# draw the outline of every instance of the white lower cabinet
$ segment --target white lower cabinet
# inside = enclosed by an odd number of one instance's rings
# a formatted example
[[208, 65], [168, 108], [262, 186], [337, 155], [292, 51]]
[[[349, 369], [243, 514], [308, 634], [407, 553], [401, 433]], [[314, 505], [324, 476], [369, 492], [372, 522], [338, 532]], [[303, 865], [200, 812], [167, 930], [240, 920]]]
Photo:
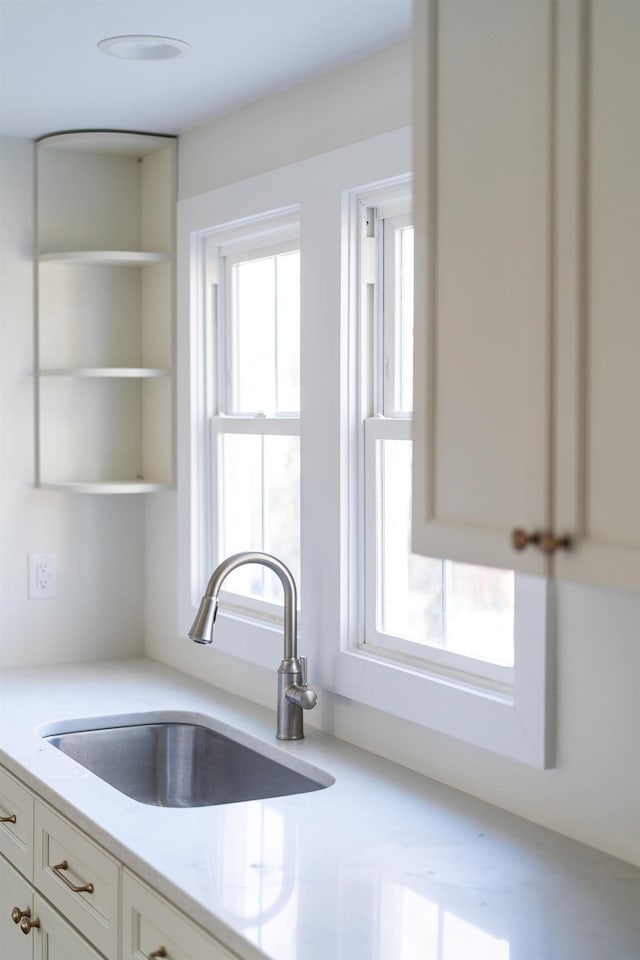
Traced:
[[0, 857], [0, 955], [7, 960], [102, 960], [101, 955], [45, 900], [34, 889], [4, 858]]
[[237, 956], [127, 869], [101, 846], [32, 792], [4, 769], [0, 768], [0, 960], [184, 960], [238, 960]]
[[231, 953], [216, 940], [196, 926], [183, 914], [178, 911], [167, 901], [125, 869], [122, 878], [123, 904], [123, 945], [122, 960], [146, 960], [150, 958], [164, 958], [170, 960], [237, 960], [236, 955]]

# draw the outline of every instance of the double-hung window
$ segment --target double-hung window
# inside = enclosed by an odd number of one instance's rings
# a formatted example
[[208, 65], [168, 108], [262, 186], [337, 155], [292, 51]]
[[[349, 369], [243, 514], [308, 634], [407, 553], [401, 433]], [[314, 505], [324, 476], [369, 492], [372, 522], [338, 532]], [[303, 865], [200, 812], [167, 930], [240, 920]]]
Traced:
[[352, 590], [359, 598], [350, 605], [352, 621], [336, 673], [339, 692], [424, 726], [538, 765], [549, 764], [546, 686], [547, 672], [546, 584], [538, 579], [514, 574], [512, 570], [498, 570], [414, 555], [411, 550], [411, 487], [413, 359], [413, 291], [414, 259], [410, 180], [397, 179], [347, 194], [351, 221], [350, 352], [352, 444], [350, 450], [350, 558]]
[[[300, 416], [300, 255], [297, 220], [291, 214], [233, 228], [221, 228], [203, 239], [207, 294], [205, 306], [208, 345], [204, 353], [206, 368], [205, 381], [210, 397], [207, 473], [203, 529], [210, 531], [202, 546], [204, 568], [210, 570], [225, 557], [246, 550], [273, 553], [285, 562], [298, 580], [300, 564]], [[263, 614], [282, 603], [282, 589], [276, 577], [262, 565], [250, 564], [233, 571], [226, 584], [225, 605]]]
[[402, 196], [395, 187], [395, 196], [388, 198], [382, 193], [359, 199], [362, 281], [359, 316], [361, 377], [363, 385], [361, 419], [363, 435], [363, 555], [365, 572], [364, 641], [372, 649], [442, 668], [466, 672], [506, 684], [512, 684], [514, 652], [514, 572], [478, 567], [414, 555], [410, 547], [413, 365], [413, 231], [409, 196]]

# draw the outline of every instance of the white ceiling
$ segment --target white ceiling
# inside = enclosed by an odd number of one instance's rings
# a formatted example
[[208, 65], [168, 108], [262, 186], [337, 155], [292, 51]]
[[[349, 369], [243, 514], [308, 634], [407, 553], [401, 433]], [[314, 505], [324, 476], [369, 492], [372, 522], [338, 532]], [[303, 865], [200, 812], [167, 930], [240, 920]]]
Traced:
[[[87, 128], [133, 129], [163, 133], [178, 133], [248, 103], [361, 58], [410, 35], [411, 0], [0, 0], [0, 131], [2, 135], [35, 138], [54, 131]], [[166, 61], [136, 62], [107, 56], [95, 46], [103, 38], [125, 34], [153, 34], [181, 39], [192, 45], [190, 55]]]

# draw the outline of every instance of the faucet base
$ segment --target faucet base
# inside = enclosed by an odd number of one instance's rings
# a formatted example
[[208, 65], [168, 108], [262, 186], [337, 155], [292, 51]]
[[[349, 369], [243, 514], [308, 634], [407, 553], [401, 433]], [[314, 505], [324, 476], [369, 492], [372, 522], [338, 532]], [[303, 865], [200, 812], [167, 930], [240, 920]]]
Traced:
[[301, 673], [299, 661], [295, 659], [283, 659], [278, 670], [277, 707], [277, 727], [276, 738], [280, 740], [298, 740], [304, 738], [303, 725], [303, 714], [302, 707], [289, 699], [287, 693], [291, 687], [296, 687], [300, 685]]

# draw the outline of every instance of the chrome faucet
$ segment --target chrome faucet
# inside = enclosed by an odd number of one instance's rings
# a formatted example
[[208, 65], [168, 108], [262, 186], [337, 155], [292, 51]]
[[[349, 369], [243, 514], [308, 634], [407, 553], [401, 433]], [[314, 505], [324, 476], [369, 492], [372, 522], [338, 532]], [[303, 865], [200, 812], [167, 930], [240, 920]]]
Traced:
[[313, 708], [317, 701], [317, 694], [308, 686], [306, 657], [297, 655], [297, 593], [294, 579], [288, 568], [274, 556], [259, 552], [243, 552], [231, 556], [220, 563], [211, 576], [194, 622], [188, 634], [189, 638], [199, 643], [212, 643], [220, 589], [227, 575], [239, 566], [250, 563], [262, 564], [276, 573], [281, 581], [284, 592], [284, 657], [278, 669], [277, 710], [277, 738], [281, 740], [297, 740], [303, 738], [303, 710]]

